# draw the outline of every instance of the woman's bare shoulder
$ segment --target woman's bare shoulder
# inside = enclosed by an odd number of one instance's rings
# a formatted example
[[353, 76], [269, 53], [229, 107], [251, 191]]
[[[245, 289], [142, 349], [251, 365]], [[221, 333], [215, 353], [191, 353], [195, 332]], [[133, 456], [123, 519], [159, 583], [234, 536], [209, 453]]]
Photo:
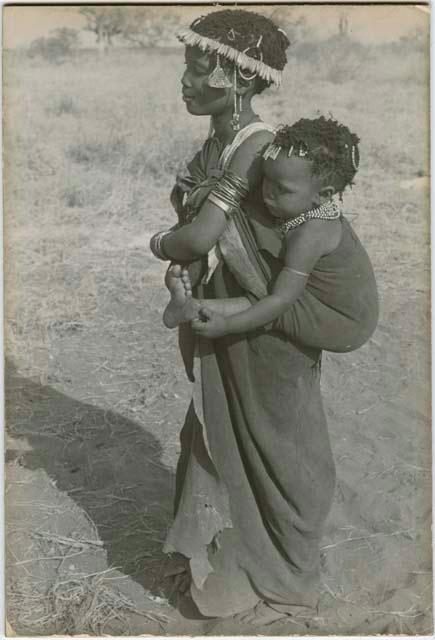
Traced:
[[273, 133], [265, 129], [254, 132], [244, 141], [236, 151], [228, 164], [227, 168], [236, 173], [242, 177], [247, 176], [253, 165], [259, 167], [262, 161], [262, 156], [266, 147], [273, 139]]
[[274, 134], [268, 129], [261, 129], [252, 133], [246, 138], [235, 152], [231, 162], [232, 163], [240, 157], [241, 158], [254, 155], [257, 156], [262, 153], [267, 145], [269, 145], [274, 138]]

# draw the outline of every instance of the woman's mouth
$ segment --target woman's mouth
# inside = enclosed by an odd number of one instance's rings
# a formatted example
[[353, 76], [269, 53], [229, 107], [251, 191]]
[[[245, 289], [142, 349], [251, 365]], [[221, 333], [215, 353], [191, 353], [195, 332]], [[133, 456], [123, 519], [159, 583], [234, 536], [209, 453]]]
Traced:
[[182, 97], [183, 101], [188, 102], [192, 101], [194, 98], [194, 96], [187, 94], [183, 92], [182, 93]]

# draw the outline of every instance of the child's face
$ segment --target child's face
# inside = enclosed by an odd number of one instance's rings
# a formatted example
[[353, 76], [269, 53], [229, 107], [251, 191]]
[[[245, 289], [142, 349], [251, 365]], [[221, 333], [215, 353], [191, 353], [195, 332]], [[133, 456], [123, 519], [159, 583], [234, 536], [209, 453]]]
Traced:
[[182, 77], [182, 95], [188, 112], [193, 115], [217, 115], [231, 108], [232, 100], [232, 89], [223, 89], [213, 88], [208, 85], [208, 78], [211, 71], [210, 58], [198, 48], [194, 47], [186, 47], [185, 59], [186, 67], [185, 71]]
[[285, 151], [281, 151], [275, 160], [268, 158], [264, 163], [263, 194], [264, 201], [268, 210], [276, 218], [291, 219], [319, 205], [320, 201], [319, 192], [322, 186], [319, 177], [312, 174], [312, 162], [299, 157], [292, 157], [288, 158]]

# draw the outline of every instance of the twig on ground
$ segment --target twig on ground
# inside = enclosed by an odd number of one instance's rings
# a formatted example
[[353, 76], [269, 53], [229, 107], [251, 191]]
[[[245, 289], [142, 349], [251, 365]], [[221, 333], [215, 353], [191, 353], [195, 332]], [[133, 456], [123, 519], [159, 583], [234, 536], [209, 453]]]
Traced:
[[345, 543], [353, 542], [358, 541], [366, 541], [367, 539], [379, 537], [387, 537], [403, 535], [408, 534], [414, 530], [412, 529], [408, 529], [404, 530], [400, 530], [395, 532], [389, 533], [380, 532], [352, 538], [352, 537], [342, 540], [338, 541], [338, 542], [321, 547], [321, 551], [333, 548]]
[[63, 560], [78, 556], [82, 554], [84, 551], [83, 549], [81, 550], [64, 556], [60, 555], [52, 556], [41, 557], [37, 557], [30, 559], [18, 561], [12, 564], [16, 566], [33, 563], [37, 562], [57, 560]]
[[77, 548], [77, 547], [82, 548], [86, 546], [92, 546], [103, 547], [105, 542], [98, 540], [80, 539], [76, 539], [57, 535], [46, 532], [31, 532], [30, 536], [50, 540], [59, 544]]

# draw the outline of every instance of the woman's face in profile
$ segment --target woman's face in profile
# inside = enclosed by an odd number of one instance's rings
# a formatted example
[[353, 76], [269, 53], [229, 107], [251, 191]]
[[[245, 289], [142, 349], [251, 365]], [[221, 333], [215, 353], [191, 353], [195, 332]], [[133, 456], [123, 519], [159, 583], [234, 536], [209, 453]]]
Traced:
[[232, 89], [211, 88], [208, 84], [208, 79], [213, 67], [213, 63], [209, 56], [203, 52], [197, 47], [186, 47], [185, 58], [186, 69], [182, 77], [182, 95], [188, 112], [193, 115], [218, 115], [231, 108], [232, 100]]

